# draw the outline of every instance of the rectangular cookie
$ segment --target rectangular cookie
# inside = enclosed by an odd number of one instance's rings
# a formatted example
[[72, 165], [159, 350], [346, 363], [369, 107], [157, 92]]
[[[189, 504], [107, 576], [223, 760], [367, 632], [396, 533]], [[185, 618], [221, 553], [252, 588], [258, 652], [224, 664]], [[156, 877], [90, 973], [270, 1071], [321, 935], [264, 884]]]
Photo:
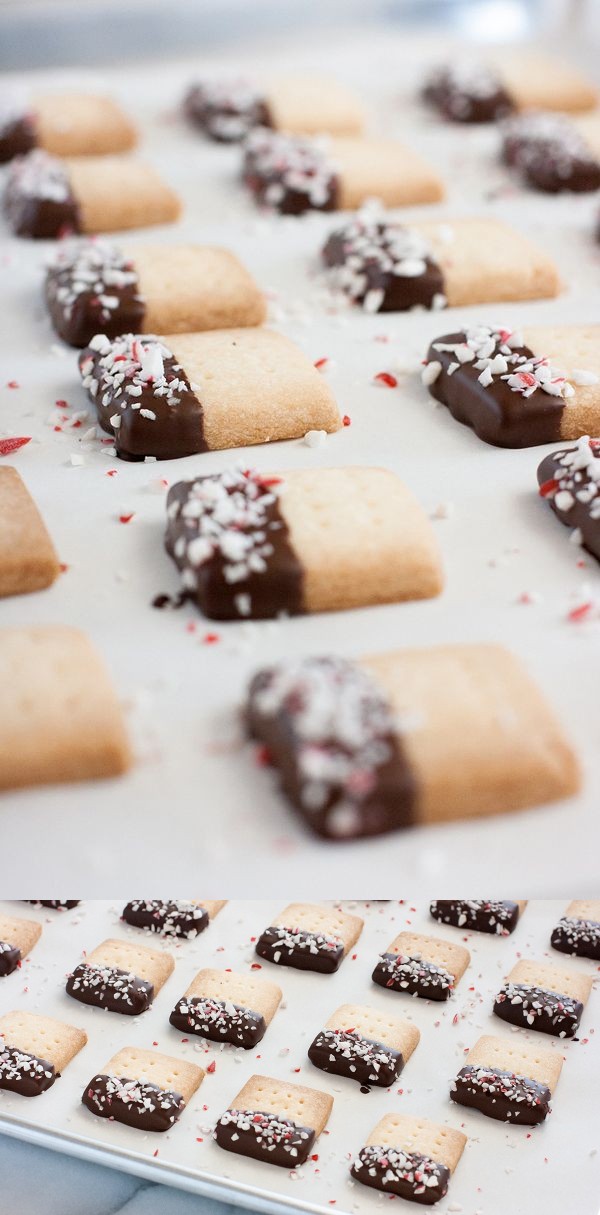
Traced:
[[206, 929], [210, 921], [225, 904], [226, 900], [217, 901], [205, 900], [150, 900], [136, 899], [127, 903], [122, 913], [123, 920], [131, 926], [142, 928], [159, 935], [173, 937], [194, 938]]
[[217, 1042], [224, 1042], [249, 1050], [261, 1041], [281, 1002], [282, 992], [278, 986], [261, 976], [235, 973], [229, 970], [204, 969], [197, 974], [182, 998], [178, 1001], [169, 1018], [171, 1024], [185, 1033], [190, 1033]]
[[51, 156], [39, 148], [11, 163], [4, 192], [4, 210], [13, 234], [24, 237], [51, 239], [74, 233], [102, 233], [174, 222], [180, 215], [180, 200], [150, 165], [126, 156], [90, 156], [63, 159]]
[[456, 986], [470, 963], [470, 952], [462, 946], [439, 938], [403, 931], [394, 939], [386, 952], [382, 954], [372, 974], [373, 982], [382, 987], [408, 995], [439, 1001], [447, 1000], [454, 992]]
[[324, 1027], [314, 1038], [307, 1052], [311, 1062], [323, 1071], [352, 1079], [363, 1086], [388, 1087], [398, 1078], [419, 1042], [421, 1032], [411, 1022], [391, 1017], [371, 1007], [346, 1004], [337, 1009], [329, 1018]]
[[589, 958], [600, 962], [600, 900], [574, 900], [568, 906], [564, 915], [553, 930], [551, 937], [551, 944], [554, 949], [562, 953]]
[[382, 208], [368, 204], [340, 228], [331, 232], [322, 250], [322, 258], [328, 269], [327, 280], [332, 288], [360, 304], [368, 313], [431, 309], [499, 301], [552, 297], [558, 294], [560, 286], [557, 270], [551, 259], [518, 231], [495, 219], [479, 218], [420, 222], [410, 226], [386, 218]]
[[51, 1087], [74, 1057], [85, 1045], [88, 1039], [85, 1031], [51, 1018], [27, 1011], [12, 1011], [0, 1017], [0, 1088], [28, 1097], [37, 1096]]
[[502, 937], [507, 937], [514, 931], [527, 905], [527, 899], [434, 899], [429, 905], [430, 914], [442, 924], [452, 924], [454, 928], [464, 928], [469, 932], [487, 932]]
[[205, 615], [216, 619], [263, 618], [286, 614], [341, 610], [374, 604], [432, 597], [440, 593], [444, 580], [432, 525], [412, 494], [393, 473], [385, 469], [355, 467], [300, 469], [271, 475], [240, 467], [172, 485], [167, 498], [166, 548], [181, 572], [183, 591]]
[[32, 95], [25, 88], [9, 92], [3, 89], [0, 98], [0, 163], [10, 160], [15, 156], [24, 154], [35, 148], [41, 148], [48, 153], [59, 156], [98, 155], [128, 151], [137, 143], [137, 132], [118, 104], [110, 97], [72, 92], [36, 93]]
[[82, 381], [96, 407], [100, 426], [114, 438], [117, 457], [128, 460], [142, 460], [147, 456], [169, 459], [201, 452], [301, 437], [311, 428], [331, 432], [341, 428], [341, 418], [329, 386], [304, 353], [284, 335], [262, 328], [248, 328], [154, 337], [128, 335], [112, 340], [98, 334], [79, 357]]
[[446, 405], [456, 420], [471, 427], [482, 440], [499, 447], [520, 448], [600, 433], [600, 325], [578, 325], [526, 327], [523, 332], [478, 325], [436, 339], [429, 347], [422, 374], [423, 382], [438, 401]]
[[266, 90], [265, 101], [270, 127], [290, 133], [312, 135], [325, 132], [334, 135], [360, 135], [365, 125], [365, 117], [363, 108], [352, 90], [333, 77], [288, 75], [271, 81]]
[[497, 645], [467, 644], [390, 652], [356, 661], [333, 657], [289, 659], [258, 672], [249, 686], [246, 713], [247, 731], [265, 747], [289, 800], [312, 829], [325, 838], [356, 838], [417, 824], [502, 813], [559, 799], [579, 790], [578, 764], [544, 698], [511, 653]]
[[1, 467], [0, 472], [0, 597], [33, 592], [50, 586], [58, 576], [60, 567], [57, 555], [40, 513], [17, 470], [12, 467]]
[[550, 1100], [559, 1078], [564, 1058], [557, 1052], [526, 1045], [513, 1040], [482, 1035], [468, 1054], [466, 1064], [459, 1071], [450, 1092], [451, 1099], [455, 1102], [475, 1109], [493, 1119], [526, 1125], [537, 1125], [544, 1121], [550, 1109]]
[[565, 970], [554, 965], [521, 958], [512, 968], [495, 999], [493, 1011], [497, 1016], [510, 1024], [532, 1029], [561, 1038], [573, 1038], [577, 1032], [584, 1008], [592, 989], [592, 977], [576, 972]]
[[121, 709], [103, 664], [86, 636], [77, 630], [62, 626], [0, 630], [0, 789], [103, 778], [122, 774], [130, 766], [131, 760]]
[[337, 971], [347, 953], [355, 944], [361, 934], [364, 922], [361, 918], [335, 909], [307, 903], [292, 903], [286, 907], [262, 933], [256, 942], [255, 951], [259, 956], [276, 964], [328, 974]]
[[328, 1121], [334, 1101], [328, 1093], [264, 1076], [254, 1075], [248, 1080], [231, 1105], [217, 1122], [214, 1136], [218, 1145], [226, 1150], [290, 1169], [305, 1162]]
[[508, 55], [504, 52], [485, 61], [471, 59], [459, 60], [436, 68], [428, 75], [421, 96], [445, 118], [455, 122], [472, 124], [499, 121], [514, 112], [525, 111], [527, 115], [532, 112], [562, 111], [575, 113], [596, 108], [599, 93], [578, 71], [563, 61], [538, 55]]
[[126, 333], [188, 332], [260, 325], [266, 317], [266, 301], [250, 274], [233, 253], [224, 248], [199, 245], [136, 245], [124, 248], [103, 240], [74, 239], [61, 244], [46, 273], [45, 296], [53, 327], [60, 337], [74, 347], [84, 348], [98, 332], [110, 338]]
[[0, 977], [6, 976], [16, 971], [40, 938], [42, 931], [42, 926], [34, 921], [0, 914]]
[[122, 1049], [111, 1059], [102, 1072], [95, 1075], [86, 1087], [82, 1096], [82, 1103], [96, 1116], [109, 1119], [146, 1132], [166, 1132], [174, 1125], [204, 1079], [205, 1071], [194, 1063], [134, 1047], [127, 1047]]
[[467, 1141], [467, 1136], [461, 1131], [410, 1115], [388, 1113], [380, 1120], [366, 1141], [351, 1169], [352, 1176], [362, 1184], [422, 1205], [433, 1205], [446, 1195], [450, 1179], [459, 1161]]
[[129, 941], [108, 939], [87, 955], [85, 961], [78, 964], [67, 978], [66, 993], [84, 1004], [102, 1008], [125, 1015], [134, 1016], [147, 1010], [174, 969], [174, 958], [168, 952], [156, 951]]

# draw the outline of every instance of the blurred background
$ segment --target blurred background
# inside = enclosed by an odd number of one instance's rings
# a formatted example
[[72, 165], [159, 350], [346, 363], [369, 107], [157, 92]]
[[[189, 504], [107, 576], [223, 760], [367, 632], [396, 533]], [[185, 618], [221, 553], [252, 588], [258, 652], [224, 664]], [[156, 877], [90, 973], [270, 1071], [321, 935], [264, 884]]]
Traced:
[[272, 43], [274, 56], [281, 41], [332, 38], [331, 51], [335, 55], [335, 34], [389, 27], [439, 36], [445, 32], [454, 39], [490, 43], [542, 41], [576, 47], [592, 64], [596, 61], [600, 35], [600, 0], [0, 0], [0, 70], [77, 65], [104, 65], [219, 51], [233, 45], [251, 55], [253, 45], [260, 45], [262, 53]]

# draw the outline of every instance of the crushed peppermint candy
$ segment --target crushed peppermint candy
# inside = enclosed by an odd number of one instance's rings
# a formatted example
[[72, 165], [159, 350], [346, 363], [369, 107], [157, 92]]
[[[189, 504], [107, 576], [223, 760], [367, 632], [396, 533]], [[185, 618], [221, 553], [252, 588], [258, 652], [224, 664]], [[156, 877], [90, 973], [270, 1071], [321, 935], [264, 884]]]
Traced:
[[[352, 302], [361, 304], [365, 312], [375, 313], [381, 310], [396, 311], [404, 308], [445, 307], [446, 300], [442, 290], [443, 278], [441, 271], [434, 263], [427, 243], [417, 230], [396, 222], [385, 221], [385, 211], [376, 200], [369, 200], [344, 227], [333, 231], [324, 246], [322, 255], [327, 268], [327, 280], [330, 287], [348, 297]], [[420, 288], [414, 286], [415, 279], [423, 281]]]
[[[449, 343], [441, 341], [432, 343], [433, 350], [453, 355], [454, 359], [447, 368], [447, 374], [452, 375], [461, 365], [470, 364], [479, 372], [478, 381], [484, 387], [489, 387], [496, 381], [505, 381], [512, 391], [528, 399], [538, 389], [550, 395], [567, 399], [573, 395], [574, 390], [565, 373], [553, 367], [546, 357], [522, 353], [524, 344], [522, 334], [505, 328], [477, 325], [466, 329], [462, 341]], [[429, 379], [428, 369], [432, 362], [426, 364], [423, 374], [424, 383], [432, 383], [440, 373], [441, 365], [434, 360], [435, 374]]]
[[593, 439], [586, 435], [580, 438], [574, 447], [554, 454], [553, 459], [556, 466], [554, 476], [542, 484], [539, 491], [540, 495], [551, 500], [559, 511], [567, 512], [578, 502], [587, 508], [590, 518], [594, 520], [600, 520], [600, 440]]
[[221, 1038], [225, 1041], [243, 1045], [249, 1040], [254, 1043], [260, 1030], [264, 1030], [264, 1021], [262, 1015], [249, 1008], [235, 1004], [231, 1000], [214, 998], [206, 996], [190, 996], [180, 998], [171, 1015], [171, 1022], [179, 1027], [182, 1020], [189, 1031], [195, 1034], [212, 1038]]
[[332, 206], [336, 185], [336, 168], [327, 150], [327, 140], [322, 138], [308, 138], [291, 135], [260, 127], [250, 132], [244, 143], [244, 178], [249, 186], [266, 205], [277, 209], [284, 209], [291, 196], [298, 201], [298, 208], [326, 209]]
[[76, 303], [82, 296], [91, 296], [97, 305], [99, 322], [107, 321], [118, 308], [123, 289], [137, 287], [138, 277], [130, 259], [126, 258], [119, 248], [110, 242], [94, 239], [71, 239], [61, 243], [57, 252], [48, 269], [50, 298], [60, 304], [66, 318], [70, 318]]
[[320, 1059], [319, 1064], [325, 1071], [329, 1070], [328, 1064], [342, 1064], [343, 1068], [342, 1074], [352, 1077], [358, 1072], [360, 1081], [367, 1083], [378, 1083], [382, 1077], [387, 1084], [396, 1078], [400, 1056], [398, 1051], [381, 1043], [363, 1037], [354, 1029], [347, 1030], [334, 1028], [328, 1028], [319, 1032], [311, 1045], [309, 1058], [314, 1054], [318, 1058], [320, 1052], [325, 1052], [324, 1060]]
[[558, 1031], [558, 1037], [572, 1036], [579, 1024], [582, 1011], [581, 1002], [565, 994], [543, 988], [539, 986], [507, 981], [496, 997], [496, 1006], [500, 1006], [500, 1015], [502, 1015], [502, 1005], [509, 1004], [520, 1013], [519, 1020], [531, 1027], [537, 1028], [542, 1021], [548, 1026]]
[[[142, 407], [141, 396], [150, 392], [154, 398], [164, 398], [168, 406], [175, 407], [180, 403], [182, 395], [193, 391], [182, 367], [174, 362], [172, 352], [154, 335], [139, 336], [128, 334], [112, 339], [103, 334], [97, 334], [87, 347], [93, 354], [83, 356], [80, 364], [83, 384], [95, 400], [100, 392], [99, 404], [105, 408], [140, 410], [141, 415], [152, 421], [156, 415]], [[101, 372], [98, 379], [95, 373], [96, 367]]]
[[32, 1054], [6, 1044], [0, 1039], [0, 1088], [13, 1088], [18, 1091], [18, 1085], [31, 1086], [36, 1091], [42, 1091], [50, 1086], [56, 1078], [55, 1068], [48, 1062]]
[[71, 189], [67, 171], [62, 161], [40, 149], [34, 149], [24, 156], [16, 158], [10, 165], [6, 187], [7, 197], [16, 196], [49, 201], [57, 203], [67, 202], [71, 197]]
[[216, 1137], [219, 1142], [219, 1129], [234, 1128], [233, 1141], [237, 1142], [243, 1137], [253, 1139], [262, 1154], [283, 1153], [296, 1163], [300, 1163], [314, 1141], [315, 1135], [314, 1130], [300, 1126], [291, 1120], [284, 1119], [274, 1114], [258, 1111], [248, 1111], [229, 1109], [220, 1118], [216, 1128]]
[[96, 1109], [99, 1113], [119, 1119], [118, 1108], [121, 1107], [137, 1120], [148, 1120], [151, 1125], [155, 1120], [159, 1123], [156, 1129], [163, 1129], [176, 1122], [184, 1104], [182, 1096], [175, 1092], [162, 1089], [155, 1084], [138, 1079], [121, 1078], [113, 1075], [97, 1074], [86, 1089], [87, 1105]]
[[426, 997], [428, 990], [453, 992], [456, 977], [443, 967], [427, 960], [416, 954], [411, 956], [400, 954], [384, 953], [380, 957], [377, 967], [377, 982], [388, 987]]
[[440, 1189], [439, 1197], [443, 1197], [447, 1191], [447, 1183], [450, 1175], [447, 1167], [434, 1161], [429, 1157], [394, 1146], [367, 1145], [362, 1149], [352, 1168], [352, 1174], [361, 1180], [361, 1175], [364, 1171], [383, 1188], [391, 1188], [400, 1184], [408, 1186], [415, 1196], [425, 1195], [428, 1190]]

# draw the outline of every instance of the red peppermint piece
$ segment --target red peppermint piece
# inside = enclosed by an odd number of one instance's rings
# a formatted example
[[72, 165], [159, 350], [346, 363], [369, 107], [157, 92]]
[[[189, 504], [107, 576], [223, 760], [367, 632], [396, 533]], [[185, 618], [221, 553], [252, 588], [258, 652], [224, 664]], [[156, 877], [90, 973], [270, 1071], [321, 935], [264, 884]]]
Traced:
[[270, 766], [273, 762], [272, 755], [268, 747], [263, 745], [258, 748], [256, 754], [256, 760], [259, 766]]
[[577, 623], [588, 618], [594, 607], [593, 603], [588, 601], [569, 611], [567, 618], [569, 622]]
[[258, 482], [260, 486], [266, 488], [282, 483], [282, 478], [277, 476], [265, 477], [267, 476], [262, 476], [258, 478]]
[[315, 361], [314, 365], [317, 370], [321, 370], [325, 368], [329, 361], [328, 357], [323, 357]]
[[211, 1074], [215, 1073], [216, 1069], [216, 1062], [214, 1059], [207, 1067], [207, 1072]]
[[17, 389], [21, 386], [19, 384], [16, 380], [12, 380], [7, 382], [7, 387], [10, 389]]
[[539, 495], [544, 498], [554, 494], [559, 487], [559, 483], [556, 479], [552, 478], [540, 485], [539, 490]]
[[123, 524], [127, 524], [133, 519], [135, 512], [130, 512], [132, 513], [123, 514], [119, 516], [119, 522]]
[[12, 454], [31, 441], [31, 436], [27, 437], [19, 437], [0, 439], [0, 456]]
[[108, 469], [105, 475], [111, 477], [117, 475], [118, 470], [116, 469]]
[[256, 962], [251, 964], [251, 969], [254, 970], [258, 969], [262, 969], [262, 965]]
[[211, 645], [220, 642], [220, 635], [217, 633], [206, 633], [203, 638], [203, 644]]
[[375, 383], [391, 388], [396, 387], [398, 382], [395, 376], [387, 372], [380, 372], [375, 375], [374, 378]]
[[351, 425], [351, 419], [348, 415], [344, 415], [342, 420], [344, 428]]

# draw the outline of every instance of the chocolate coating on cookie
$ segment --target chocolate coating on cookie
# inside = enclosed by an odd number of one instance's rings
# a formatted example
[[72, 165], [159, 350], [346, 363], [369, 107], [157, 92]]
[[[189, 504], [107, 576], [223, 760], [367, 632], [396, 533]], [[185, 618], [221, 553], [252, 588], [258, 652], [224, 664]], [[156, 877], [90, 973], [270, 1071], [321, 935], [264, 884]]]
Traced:
[[343, 227], [332, 232], [322, 250], [323, 262], [331, 269], [330, 279], [332, 286], [347, 295], [354, 303], [360, 303], [367, 312], [405, 311], [414, 308], [440, 308], [445, 306], [444, 277], [441, 268], [429, 254], [426, 243], [416, 231], [398, 223], [387, 223], [373, 217], [377, 213], [366, 207]]
[[140, 329], [145, 311], [144, 303], [139, 293], [138, 277], [132, 262], [126, 258], [117, 247], [104, 241], [82, 240], [67, 242], [59, 249], [55, 262], [48, 268], [45, 287], [46, 300], [54, 329], [61, 338], [72, 346], [82, 348], [89, 344], [97, 333], [103, 333], [109, 338]]
[[224, 1149], [290, 1169], [306, 1160], [315, 1141], [316, 1135], [314, 1129], [302, 1126], [273, 1114], [256, 1111], [227, 1110], [220, 1118], [215, 1129], [215, 1141]]
[[146, 929], [154, 933], [165, 936], [181, 937], [190, 939], [198, 935], [208, 927], [209, 921], [208, 913], [201, 905], [183, 900], [140, 900], [131, 900], [123, 910], [122, 917], [125, 922], [135, 927]]
[[415, 818], [417, 790], [414, 777], [399, 740], [392, 710], [383, 692], [364, 670], [350, 662], [330, 656], [289, 662], [257, 674], [250, 685], [247, 708], [247, 721], [250, 734], [265, 744], [272, 761], [278, 771], [284, 791], [310, 827], [324, 838], [339, 839], [374, 835], [412, 824]]
[[425, 960], [418, 956], [408, 957], [401, 954], [383, 953], [372, 975], [373, 982], [382, 987], [414, 996], [437, 1001], [443, 1001], [449, 999], [453, 992], [455, 979], [451, 973], [435, 963]]
[[556, 441], [560, 436], [564, 400], [574, 393], [564, 374], [551, 366], [546, 358], [539, 356], [524, 345], [521, 335], [507, 330], [497, 330], [481, 325], [456, 333], [443, 336], [432, 343], [428, 351], [422, 378], [432, 396], [446, 406], [456, 420], [471, 427], [482, 440], [499, 447], [520, 448]]
[[185, 1106], [184, 1098], [176, 1092], [164, 1090], [149, 1082], [117, 1077], [105, 1074], [96, 1074], [82, 1095], [82, 1103], [96, 1116], [110, 1119], [147, 1132], [166, 1132], [176, 1122]]
[[462, 123], [490, 123], [506, 117], [514, 108], [514, 104], [499, 75], [491, 68], [482, 64], [460, 63], [456, 65], [438, 68], [431, 76], [422, 91], [423, 99], [438, 110], [442, 116], [452, 121]]
[[40, 239], [48, 239], [79, 232], [81, 228], [80, 209], [71, 188], [66, 169], [62, 162], [39, 149], [17, 158], [10, 166], [3, 201], [5, 215], [15, 235]]
[[267, 102], [261, 93], [242, 79], [222, 82], [206, 81], [195, 84], [189, 89], [184, 100], [184, 111], [188, 119], [213, 140], [224, 143], [240, 142], [256, 127], [270, 128], [272, 124]]
[[281, 213], [298, 215], [308, 210], [334, 210], [338, 204], [338, 183], [336, 171], [325, 150], [318, 140], [283, 134], [266, 128], [258, 128], [246, 138], [244, 147], [243, 180], [258, 202]]
[[459, 1071], [449, 1095], [454, 1102], [473, 1108], [493, 1119], [527, 1125], [537, 1125], [544, 1121], [550, 1109], [551, 1092], [546, 1085], [508, 1071], [483, 1066], [467, 1065]]
[[554, 949], [565, 954], [584, 957], [600, 961], [600, 922], [587, 919], [581, 919], [565, 916], [558, 923], [551, 934], [551, 944]]
[[25, 1051], [0, 1043], [0, 1089], [11, 1091], [26, 1097], [33, 1097], [39, 1095], [51, 1087], [57, 1078], [57, 1074], [53, 1065], [47, 1061]]
[[222, 620], [251, 618], [258, 619], [272, 618], [282, 613], [294, 615], [303, 611], [303, 571], [291, 545], [288, 527], [279, 508], [276, 487], [280, 479], [266, 477], [253, 470], [232, 469], [220, 474], [177, 483], [170, 489], [167, 500], [168, 521], [165, 539], [166, 549], [181, 571], [184, 593], [210, 618]]
[[590, 192], [600, 188], [600, 164], [581, 135], [568, 119], [559, 115], [535, 112], [514, 117], [507, 121], [503, 130], [502, 157], [504, 163], [517, 169], [528, 185], [545, 192], [556, 193], [565, 191], [578, 192]]
[[344, 956], [344, 946], [341, 940], [319, 932], [315, 933], [292, 927], [270, 926], [258, 938], [255, 948], [257, 955], [276, 964], [288, 966], [297, 969], [314, 971], [318, 973], [333, 973], [338, 970]]
[[32, 904], [32, 905], [49, 908], [55, 910], [66, 910], [71, 909], [79, 905], [80, 900], [26, 900]]
[[600, 441], [584, 436], [578, 441], [576, 446], [551, 453], [540, 464], [537, 473], [541, 496], [547, 500], [561, 522], [571, 529], [574, 536], [596, 559], [600, 561]]
[[190, 1033], [218, 1042], [225, 1042], [248, 1049], [254, 1047], [264, 1036], [267, 1026], [264, 1018], [261, 1014], [227, 1000], [198, 996], [186, 996], [179, 1000], [169, 1018], [171, 1024], [176, 1028], [186, 1033]]
[[520, 910], [517, 902], [506, 900], [497, 901], [481, 899], [472, 900], [435, 900], [430, 903], [430, 915], [440, 922], [469, 930], [505, 936], [511, 934], [517, 926]]
[[0, 112], [0, 163], [5, 163], [19, 156], [26, 154], [35, 148], [36, 144], [35, 124], [32, 116], [28, 114], [13, 117], [3, 121]]
[[322, 1030], [316, 1035], [307, 1052], [310, 1060], [320, 1070], [352, 1079], [363, 1085], [378, 1087], [389, 1087], [401, 1074], [404, 1064], [402, 1053], [387, 1045], [364, 1037], [356, 1031], [331, 1028]]
[[150, 982], [117, 967], [89, 965], [81, 962], [67, 978], [66, 988], [67, 994], [84, 1004], [102, 1008], [125, 1015], [134, 1016], [146, 1011], [152, 1003], [154, 996], [154, 985]]
[[529, 984], [506, 982], [495, 999], [494, 1012], [497, 1016], [510, 1024], [530, 1028], [540, 1032], [563, 1038], [573, 1037], [578, 1029], [583, 1011], [583, 1004], [578, 1000], [570, 996]]
[[361, 1150], [351, 1169], [352, 1176], [362, 1184], [422, 1205], [432, 1205], [447, 1194], [450, 1171], [447, 1167], [418, 1152], [410, 1152], [399, 1147], [368, 1145]]
[[157, 337], [127, 334], [112, 341], [105, 335], [97, 335], [80, 355], [79, 366], [83, 384], [95, 406], [101, 428], [114, 437], [116, 455], [125, 461], [142, 461], [149, 455], [159, 459], [177, 458], [206, 450], [202, 406], [185, 373], [172, 354]]
[[19, 967], [22, 957], [20, 948], [9, 942], [0, 940], [0, 977], [6, 976], [12, 973]]

